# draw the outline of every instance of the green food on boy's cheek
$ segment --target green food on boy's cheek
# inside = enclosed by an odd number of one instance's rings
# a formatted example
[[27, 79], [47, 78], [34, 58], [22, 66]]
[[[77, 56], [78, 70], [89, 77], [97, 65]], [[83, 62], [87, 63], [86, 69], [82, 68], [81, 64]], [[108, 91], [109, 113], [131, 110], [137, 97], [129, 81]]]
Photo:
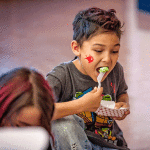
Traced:
[[105, 73], [105, 72], [109, 71], [108, 67], [102, 67], [102, 69], [101, 67], [99, 71], [101, 74], [101, 72]]

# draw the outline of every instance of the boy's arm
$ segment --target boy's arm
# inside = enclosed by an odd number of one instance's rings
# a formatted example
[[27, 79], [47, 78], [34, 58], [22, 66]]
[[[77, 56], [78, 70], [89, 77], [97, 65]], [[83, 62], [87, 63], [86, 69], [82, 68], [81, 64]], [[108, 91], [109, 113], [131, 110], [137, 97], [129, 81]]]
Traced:
[[[65, 102], [61, 102], [61, 100], [60, 100], [62, 92], [64, 92], [63, 90], [66, 85], [67, 82], [70, 82], [65, 78], [67, 78], [66, 75], [67, 74], [65, 69], [63, 67], [59, 66], [55, 68], [46, 76], [46, 79], [48, 82], [51, 88], [53, 89], [55, 97], [57, 102], [55, 104], [54, 114], [52, 120], [55, 120], [66, 116], [80, 113], [84, 111], [87, 111], [94, 112], [99, 108], [101, 100], [102, 100], [102, 96], [103, 88], [98, 89], [96, 88], [95, 88], [90, 92], [86, 94], [80, 98], [76, 100], [73, 100]], [[63, 100], [65, 101], [64, 98]]]
[[[125, 108], [129, 107], [129, 98], [127, 93], [123, 94], [122, 94], [117, 97], [117, 99], [116, 108], [120, 108], [121, 107]], [[122, 102], [122, 103], [121, 104], [121, 102]]]
[[86, 111], [95, 112], [99, 107], [100, 103], [102, 99], [102, 95], [101, 97], [103, 90], [103, 88], [97, 89], [98, 88], [94, 88], [92, 91], [86, 94], [82, 97], [76, 100], [69, 101], [67, 102], [55, 103], [55, 107], [54, 114], [52, 120], [55, 120], [66, 116], [80, 113], [84, 111]]
[[82, 107], [81, 107], [79, 102], [77, 101], [79, 100], [75, 100], [71, 101], [58, 103], [55, 103], [55, 107], [54, 114], [52, 120], [54, 120], [70, 115], [77, 114], [81, 112], [82, 112]]
[[[118, 109], [121, 107], [125, 108], [129, 108], [129, 98], [127, 92], [128, 87], [125, 81], [123, 68], [118, 62], [117, 65], [117, 69], [119, 69], [115, 71], [118, 72], [118, 81], [119, 87], [115, 90], [117, 91], [116, 96], [117, 94], [116, 100], [117, 98], [115, 108]], [[128, 111], [130, 110], [126, 111], [123, 117], [114, 118], [114, 119], [119, 120], [124, 120], [122, 119], [126, 118], [127, 115], [130, 114], [130, 111]]]
[[[121, 107], [125, 108], [129, 108], [130, 107], [129, 102], [129, 98], [127, 93], [123, 94], [122, 94], [117, 97], [117, 102], [115, 106], [115, 109], [119, 109]], [[130, 110], [126, 111], [123, 117], [122, 117], [112, 118], [116, 120], [121, 120], [125, 119], [128, 114], [130, 114]]]

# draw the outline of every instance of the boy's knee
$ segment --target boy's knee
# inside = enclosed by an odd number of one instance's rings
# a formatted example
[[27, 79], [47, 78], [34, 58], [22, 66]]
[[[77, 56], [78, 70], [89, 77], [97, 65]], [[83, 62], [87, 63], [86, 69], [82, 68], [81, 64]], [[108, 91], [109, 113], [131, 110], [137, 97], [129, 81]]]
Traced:
[[88, 140], [86, 135], [82, 126], [84, 123], [83, 119], [75, 115], [71, 115], [54, 121], [52, 121], [52, 132], [54, 136], [55, 140], [55, 143], [56, 147], [63, 147], [63, 149], [70, 149], [70, 147], [78, 147], [78, 149], [85, 149], [82, 147], [86, 147], [86, 146], [90, 147], [92, 146], [88, 143], [87, 142]]
[[77, 123], [73, 116], [74, 115], [69, 115], [71, 116], [67, 116], [56, 120], [52, 121], [52, 128], [60, 128], [66, 125], [68, 126], [69, 124], [69, 126], [74, 125]]
[[80, 118], [77, 119], [78, 116], [70, 115], [71, 116], [67, 116], [63, 118], [52, 121], [52, 125], [51, 123], [52, 129], [52, 131], [55, 135], [55, 133], [60, 134], [67, 134], [67, 132], [72, 132], [70, 133], [76, 132], [77, 134], [77, 131], [82, 130], [83, 126], [84, 128], [83, 123], [82, 118], [80, 121]]

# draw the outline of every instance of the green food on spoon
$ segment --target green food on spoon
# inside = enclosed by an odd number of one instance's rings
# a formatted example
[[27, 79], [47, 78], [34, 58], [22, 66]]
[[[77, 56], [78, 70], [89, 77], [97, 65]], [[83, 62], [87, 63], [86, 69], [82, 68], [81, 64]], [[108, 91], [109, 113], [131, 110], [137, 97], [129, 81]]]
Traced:
[[108, 67], [103, 67], [99, 69], [100, 74], [101, 72], [105, 73], [105, 72], [109, 71]]

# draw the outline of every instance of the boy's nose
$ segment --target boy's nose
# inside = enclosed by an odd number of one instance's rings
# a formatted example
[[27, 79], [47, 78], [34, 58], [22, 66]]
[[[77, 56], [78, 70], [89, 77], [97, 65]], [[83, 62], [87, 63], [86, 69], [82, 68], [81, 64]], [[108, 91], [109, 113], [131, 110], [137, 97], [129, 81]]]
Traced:
[[103, 57], [102, 61], [108, 63], [111, 61], [111, 57], [110, 53], [105, 53]]

